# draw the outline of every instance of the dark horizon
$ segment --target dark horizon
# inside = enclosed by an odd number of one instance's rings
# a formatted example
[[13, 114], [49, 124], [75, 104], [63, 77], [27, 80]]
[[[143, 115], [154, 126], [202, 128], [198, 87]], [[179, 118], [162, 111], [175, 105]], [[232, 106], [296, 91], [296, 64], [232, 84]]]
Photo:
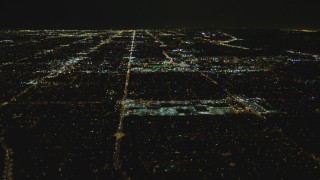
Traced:
[[175, 25], [160, 26], [153, 25], [155, 26], [145, 25], [134, 26], [114, 25], [92, 25], [88, 24], [84, 25], [74, 24], [52, 24], [48, 25], [12, 25], [0, 26], [0, 30], [51, 30], [49, 29], [56, 30], [60, 30], [58, 29], [65, 30], [105, 30], [109, 29], [118, 30], [127, 30], [150, 29], [178, 29], [182, 28], [195, 29], [208, 29], [206, 28], [213, 29], [254, 29], [277, 30], [284, 29], [301, 30], [308, 29], [313, 30], [320, 31], [320, 27], [315, 25], [277, 25], [279, 24], [273, 25], [263, 25], [256, 26], [240, 25], [236, 26], [226, 25], [207, 25], [203, 24], [197, 25]]
[[128, 1], [124, 0], [120, 1], [106, 1], [96, 0], [88, 2], [79, 2], [72, 0], [64, 2], [62, 1], [49, 1], [45, 2], [36, 0], [25, 2], [18, 0], [9, 1], [5, 0], [0, 11], [0, 28], [72, 28], [89, 29], [122, 28], [146, 28], [179, 27], [185, 27], [206, 26], [222, 28], [241, 28], [245, 27], [252, 28], [309, 28], [316, 29], [320, 28], [319, 17], [320, 13], [317, 9], [316, 2], [312, 0], [304, 1], [300, 1], [296, 0], [288, 2], [284, 1], [278, 2], [274, 0], [262, 2], [257, 2], [252, 0], [238, 1], [234, 0], [222, 1], [208, 1], [210, 0], [187, 1], [177, 0], [173, 2], [168, 0], [158, 0], [148, 1], [144, 0], [132, 1]]

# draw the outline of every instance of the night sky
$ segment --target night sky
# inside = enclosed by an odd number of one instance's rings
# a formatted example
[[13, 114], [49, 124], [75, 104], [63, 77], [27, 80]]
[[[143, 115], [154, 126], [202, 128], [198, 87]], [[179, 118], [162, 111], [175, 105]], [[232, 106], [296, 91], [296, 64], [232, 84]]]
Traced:
[[239, 27], [300, 27], [319, 28], [320, 24], [320, 11], [316, 0], [213, 0], [63, 0], [2, 0], [0, 8], [0, 23], [2, 28], [11, 27], [63, 27], [86, 28], [130, 28], [147, 27], [184, 26], [194, 26]]

